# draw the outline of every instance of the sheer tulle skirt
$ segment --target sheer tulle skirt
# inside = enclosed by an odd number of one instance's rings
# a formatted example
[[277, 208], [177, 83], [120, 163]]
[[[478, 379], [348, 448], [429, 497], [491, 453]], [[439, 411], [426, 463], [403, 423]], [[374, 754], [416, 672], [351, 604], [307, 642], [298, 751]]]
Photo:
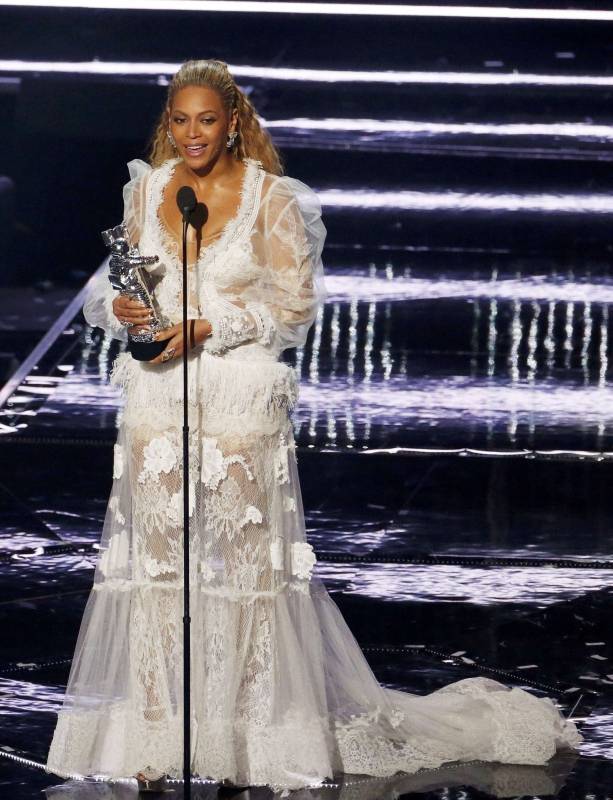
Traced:
[[[196, 776], [283, 789], [314, 785], [341, 772], [383, 776], [472, 759], [542, 765], [560, 748], [577, 746], [582, 739], [573, 723], [566, 721], [551, 701], [482, 677], [458, 681], [424, 697], [387, 689], [379, 685], [356, 641], [321, 581], [313, 575], [314, 553], [307, 541], [290, 413], [297, 396], [296, 376], [290, 366], [272, 360], [241, 360], [237, 351], [228, 359], [202, 353], [190, 361], [190, 464], [190, 579], [192, 671], [192, 770]], [[182, 626], [183, 604], [182, 545], [182, 370], [179, 360], [158, 368], [139, 364], [123, 353], [118, 359], [111, 379], [125, 392], [125, 404], [115, 451], [114, 482], [106, 514], [94, 584], [83, 617], [64, 701], [48, 756], [47, 769], [59, 775], [101, 775], [126, 778], [147, 766], [182, 777]]]

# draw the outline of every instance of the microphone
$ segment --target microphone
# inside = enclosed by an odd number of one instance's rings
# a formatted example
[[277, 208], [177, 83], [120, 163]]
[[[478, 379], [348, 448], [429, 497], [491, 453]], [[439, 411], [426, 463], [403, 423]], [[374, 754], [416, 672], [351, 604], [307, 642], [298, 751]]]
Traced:
[[198, 202], [189, 216], [189, 222], [194, 229], [200, 230], [206, 222], [208, 218], [208, 209], [204, 203]]
[[183, 220], [185, 223], [189, 223], [191, 213], [195, 208], [197, 204], [197, 200], [194, 190], [188, 186], [182, 186], [178, 191], [176, 197], [177, 204], [182, 214]]

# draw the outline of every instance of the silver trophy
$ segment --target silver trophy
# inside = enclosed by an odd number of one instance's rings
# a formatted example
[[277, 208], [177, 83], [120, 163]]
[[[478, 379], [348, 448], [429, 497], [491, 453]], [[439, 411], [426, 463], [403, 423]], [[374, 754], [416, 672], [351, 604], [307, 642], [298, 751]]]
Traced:
[[142, 361], [148, 361], [154, 358], [164, 350], [168, 339], [155, 341], [155, 334], [166, 328], [171, 324], [161, 313], [155, 298], [153, 282], [150, 275], [143, 267], [152, 265], [159, 260], [157, 256], [141, 256], [137, 246], [131, 245], [127, 225], [123, 223], [101, 232], [102, 239], [111, 252], [109, 264], [109, 279], [113, 288], [122, 294], [140, 302], [153, 313], [147, 328], [134, 333], [128, 328], [128, 350], [135, 359]]

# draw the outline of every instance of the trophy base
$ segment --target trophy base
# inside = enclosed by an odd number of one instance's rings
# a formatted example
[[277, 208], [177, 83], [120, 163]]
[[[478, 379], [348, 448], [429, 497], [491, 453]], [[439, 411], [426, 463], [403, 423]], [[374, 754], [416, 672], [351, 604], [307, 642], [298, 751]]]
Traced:
[[128, 339], [127, 349], [134, 359], [140, 361], [149, 361], [153, 359], [163, 352], [169, 339], [163, 340], [157, 340], [150, 342], [139, 342]]

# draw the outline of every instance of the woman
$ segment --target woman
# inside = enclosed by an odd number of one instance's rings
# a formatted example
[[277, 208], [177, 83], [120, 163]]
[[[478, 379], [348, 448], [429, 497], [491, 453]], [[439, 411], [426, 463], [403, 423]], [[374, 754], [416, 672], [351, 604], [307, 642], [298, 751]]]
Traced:
[[[278, 157], [253, 108], [221, 61], [186, 62], [173, 78], [153, 143], [151, 165], [130, 161], [131, 178], [124, 191], [126, 224], [142, 255], [159, 257], [150, 268], [160, 309], [174, 324], [158, 338], [169, 339], [162, 354], [150, 362], [137, 362], [126, 351], [118, 356], [110, 379], [124, 391], [125, 400], [115, 452], [114, 481], [105, 521], [94, 585], [84, 616], [64, 700], [46, 766], [57, 774], [154, 777], [182, 775], [182, 446], [182, 354], [180, 238], [181, 222], [175, 200], [176, 190], [187, 183], [210, 210], [203, 237], [189, 245], [189, 318], [195, 320], [190, 354], [190, 546], [192, 557], [192, 766], [193, 774], [241, 785], [267, 785], [279, 789], [316, 785], [340, 772], [384, 776], [473, 759], [544, 764], [559, 747], [574, 747], [582, 738], [551, 702], [485, 678], [464, 679], [423, 697], [388, 689], [378, 684], [358, 645], [321, 581], [312, 575], [315, 557], [306, 537], [290, 412], [297, 399], [296, 373], [278, 357], [284, 349], [302, 345], [325, 296], [321, 255], [325, 233], [317, 196], [302, 182], [282, 175]], [[126, 325], [147, 326], [145, 307], [114, 295], [105, 276], [84, 305], [86, 319], [123, 339]]]

